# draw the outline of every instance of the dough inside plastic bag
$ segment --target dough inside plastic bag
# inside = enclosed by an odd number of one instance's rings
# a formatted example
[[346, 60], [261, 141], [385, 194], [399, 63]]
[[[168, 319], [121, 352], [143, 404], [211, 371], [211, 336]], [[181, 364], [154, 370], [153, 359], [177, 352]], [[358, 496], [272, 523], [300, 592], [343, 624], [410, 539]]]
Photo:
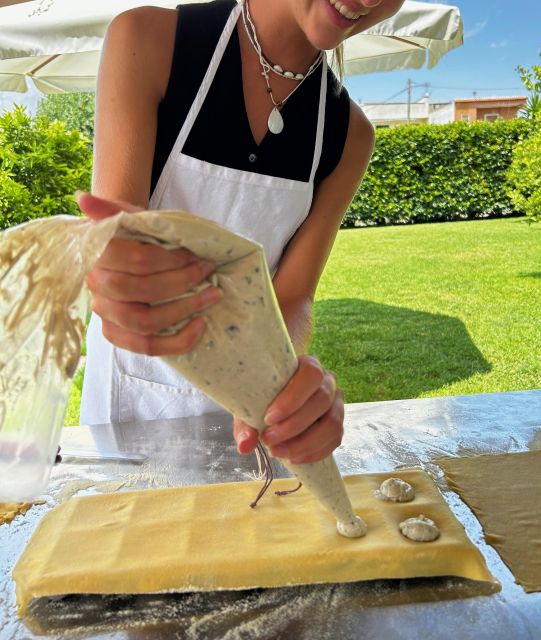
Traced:
[[[186, 355], [168, 356], [164, 360], [226, 409], [261, 432], [265, 427], [263, 419], [267, 407], [295, 372], [298, 362], [277, 303], [262, 246], [224, 229], [210, 220], [180, 211], [146, 211], [130, 214], [122, 213], [99, 222], [68, 216], [61, 216], [29, 222], [0, 235], [0, 385], [7, 390], [0, 405], [0, 500], [30, 500], [44, 489], [53, 463], [63, 420], [69, 383], [78, 363], [86, 309], [85, 278], [113, 236], [158, 244], [167, 249], [183, 247], [215, 263], [214, 283], [224, 291], [222, 299], [203, 312], [207, 320], [207, 329], [198, 344]], [[337, 517], [340, 533], [352, 537], [365, 534], [366, 526], [353, 512], [334, 459], [330, 456], [321, 462], [287, 466], [299, 479]], [[31, 476], [35, 479], [25, 484], [21, 478]]]
[[263, 418], [266, 408], [297, 368], [297, 361], [289, 336], [278, 307], [262, 247], [256, 243], [228, 231], [210, 220], [181, 212], [160, 211], [125, 215], [116, 237], [148, 241], [149, 235], [153, 242], [168, 248], [185, 247], [197, 255], [216, 263], [214, 283], [225, 293], [220, 301], [200, 314], [206, 316], [207, 328], [201, 341], [187, 354], [162, 358], [226, 409], [261, 431], [264, 427]]
[[53, 218], [35, 220], [0, 233], [0, 501], [16, 501], [33, 500], [45, 487], [54, 462], [72, 376], [76, 370], [82, 343], [88, 300], [84, 285], [86, 275], [103, 251], [118, 225], [118, 221], [111, 219], [95, 225], [81, 218], [60, 216]]

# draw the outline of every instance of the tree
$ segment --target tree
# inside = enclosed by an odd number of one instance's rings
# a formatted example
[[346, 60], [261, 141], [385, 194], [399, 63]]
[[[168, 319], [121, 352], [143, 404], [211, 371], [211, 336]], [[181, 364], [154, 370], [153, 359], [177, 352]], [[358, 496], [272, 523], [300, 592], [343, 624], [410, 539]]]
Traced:
[[529, 69], [521, 65], [515, 67], [519, 75], [524, 86], [530, 93], [526, 105], [521, 111], [521, 116], [532, 119], [541, 119], [541, 65], [534, 65]]
[[94, 117], [95, 93], [81, 93], [66, 93], [49, 95], [39, 101], [37, 115], [45, 117], [50, 122], [59, 121], [64, 123], [65, 127], [68, 131], [78, 130], [89, 140], [93, 140], [94, 134]]
[[75, 214], [80, 213], [73, 197], [74, 191], [78, 189], [88, 190], [90, 185], [92, 158], [90, 140], [77, 131], [67, 131], [63, 122], [50, 122], [44, 117], [31, 118], [22, 107], [18, 106], [14, 110], [0, 114], [0, 229], [15, 225], [34, 218], [60, 214]]

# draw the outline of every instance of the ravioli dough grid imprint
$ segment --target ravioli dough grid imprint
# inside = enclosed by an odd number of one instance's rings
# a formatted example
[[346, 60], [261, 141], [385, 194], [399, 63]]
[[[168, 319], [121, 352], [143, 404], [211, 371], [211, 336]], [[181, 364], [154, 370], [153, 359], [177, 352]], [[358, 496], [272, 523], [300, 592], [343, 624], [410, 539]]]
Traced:
[[[348, 476], [344, 479], [355, 509], [366, 518], [370, 530], [365, 538], [347, 539], [337, 534], [332, 514], [326, 513], [308, 492], [299, 492], [283, 497], [272, 496], [253, 510], [247, 506], [261, 483], [247, 482], [137, 491], [75, 498], [58, 506], [43, 519], [14, 570], [18, 603], [22, 613], [32, 598], [80, 593], [142, 593], [270, 587], [317, 583], [451, 575], [498, 584], [489, 572], [480, 553], [469, 540], [429, 476], [419, 469], [399, 472], [415, 487], [417, 498], [411, 503], [384, 503], [373, 497], [373, 492], [390, 473]], [[428, 544], [420, 544], [403, 538], [397, 527], [401, 521], [418, 513], [419, 508], [440, 526], [441, 538]], [[275, 489], [291, 488], [291, 478], [275, 481]]]

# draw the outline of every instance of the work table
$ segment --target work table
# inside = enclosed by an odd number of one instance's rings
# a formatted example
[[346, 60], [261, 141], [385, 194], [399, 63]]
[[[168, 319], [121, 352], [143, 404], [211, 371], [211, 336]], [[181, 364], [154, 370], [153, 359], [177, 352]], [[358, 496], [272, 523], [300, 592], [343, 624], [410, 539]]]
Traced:
[[[525, 451], [541, 448], [541, 391], [518, 392], [367, 403], [346, 405], [344, 442], [335, 455], [342, 474], [385, 471], [419, 465], [435, 479], [449, 505], [485, 558], [490, 570], [503, 586], [499, 593], [488, 593], [481, 585], [450, 578], [374, 582], [207, 594], [98, 597], [58, 601], [32, 608], [34, 617], [56, 638], [67, 638], [77, 631], [79, 636], [112, 640], [190, 638], [262, 639], [267, 638], [377, 639], [412, 638], [516, 640], [541, 638], [541, 593], [525, 594], [494, 549], [485, 543], [481, 526], [466, 505], [447, 486], [441, 470], [432, 460], [439, 457]], [[104, 491], [250, 480], [257, 466], [253, 457], [238, 456], [231, 435], [231, 417], [221, 413], [204, 417], [64, 428], [61, 441], [63, 448], [140, 453], [148, 457], [142, 464], [119, 460], [77, 461], [68, 458], [54, 468], [44, 502], [0, 529], [0, 640], [25, 640], [36, 638], [16, 617], [14, 585], [9, 574], [42, 515], [62, 499]], [[286, 475], [279, 467], [276, 475]]]

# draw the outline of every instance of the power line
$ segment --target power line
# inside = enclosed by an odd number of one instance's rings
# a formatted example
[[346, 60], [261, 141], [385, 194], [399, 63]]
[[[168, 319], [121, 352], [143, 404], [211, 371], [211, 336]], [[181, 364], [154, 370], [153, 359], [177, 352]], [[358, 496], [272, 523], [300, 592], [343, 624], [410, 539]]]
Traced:
[[[406, 88], [394, 94], [390, 97], [383, 101], [383, 103], [386, 103], [397, 97], [402, 94], [407, 92], [408, 90], [408, 85]], [[426, 89], [432, 88], [431, 87], [430, 83], [421, 83], [419, 84], [413, 84], [412, 83], [411, 88], [416, 88], [423, 87]]]
[[395, 93], [391, 96], [380, 103], [381, 104], [389, 103], [390, 101], [411, 90], [411, 88], [418, 88], [423, 87], [427, 90], [432, 90], [465, 91], [477, 92], [496, 91], [524, 91], [524, 87], [505, 87], [489, 88], [459, 87], [446, 87], [433, 85], [430, 83], [420, 83], [416, 84], [411, 84], [409, 88], [407, 86], [403, 89]]
[[412, 88], [418, 88], [423, 87], [426, 91], [431, 87], [430, 83], [413, 83], [409, 80], [406, 88], [394, 94], [385, 100], [383, 103], [384, 104], [388, 103], [395, 98], [407, 92], [408, 116], [408, 123], [410, 119], [410, 106], [412, 101], [411, 96], [411, 92]]
[[487, 88], [465, 87], [444, 87], [440, 86], [430, 85], [434, 89], [446, 90], [461, 91], [511, 91], [524, 90], [524, 87], [507, 87]]
[[[419, 84], [411, 84], [412, 88], [416, 88], [423, 87], [427, 89], [458, 91], [470, 91], [474, 92], [493, 91], [517, 91], [521, 90], [524, 91], [524, 87], [509, 87], [487, 88], [459, 87], [446, 87], [433, 85], [429, 83], [423, 83]], [[383, 103], [388, 102], [398, 96], [408, 91], [407, 87], [383, 101]]]
[[382, 102], [386, 103], [399, 96], [400, 95], [401, 95], [407, 91], [407, 89], [402, 89], [402, 90], [392, 95], [392, 96]]

